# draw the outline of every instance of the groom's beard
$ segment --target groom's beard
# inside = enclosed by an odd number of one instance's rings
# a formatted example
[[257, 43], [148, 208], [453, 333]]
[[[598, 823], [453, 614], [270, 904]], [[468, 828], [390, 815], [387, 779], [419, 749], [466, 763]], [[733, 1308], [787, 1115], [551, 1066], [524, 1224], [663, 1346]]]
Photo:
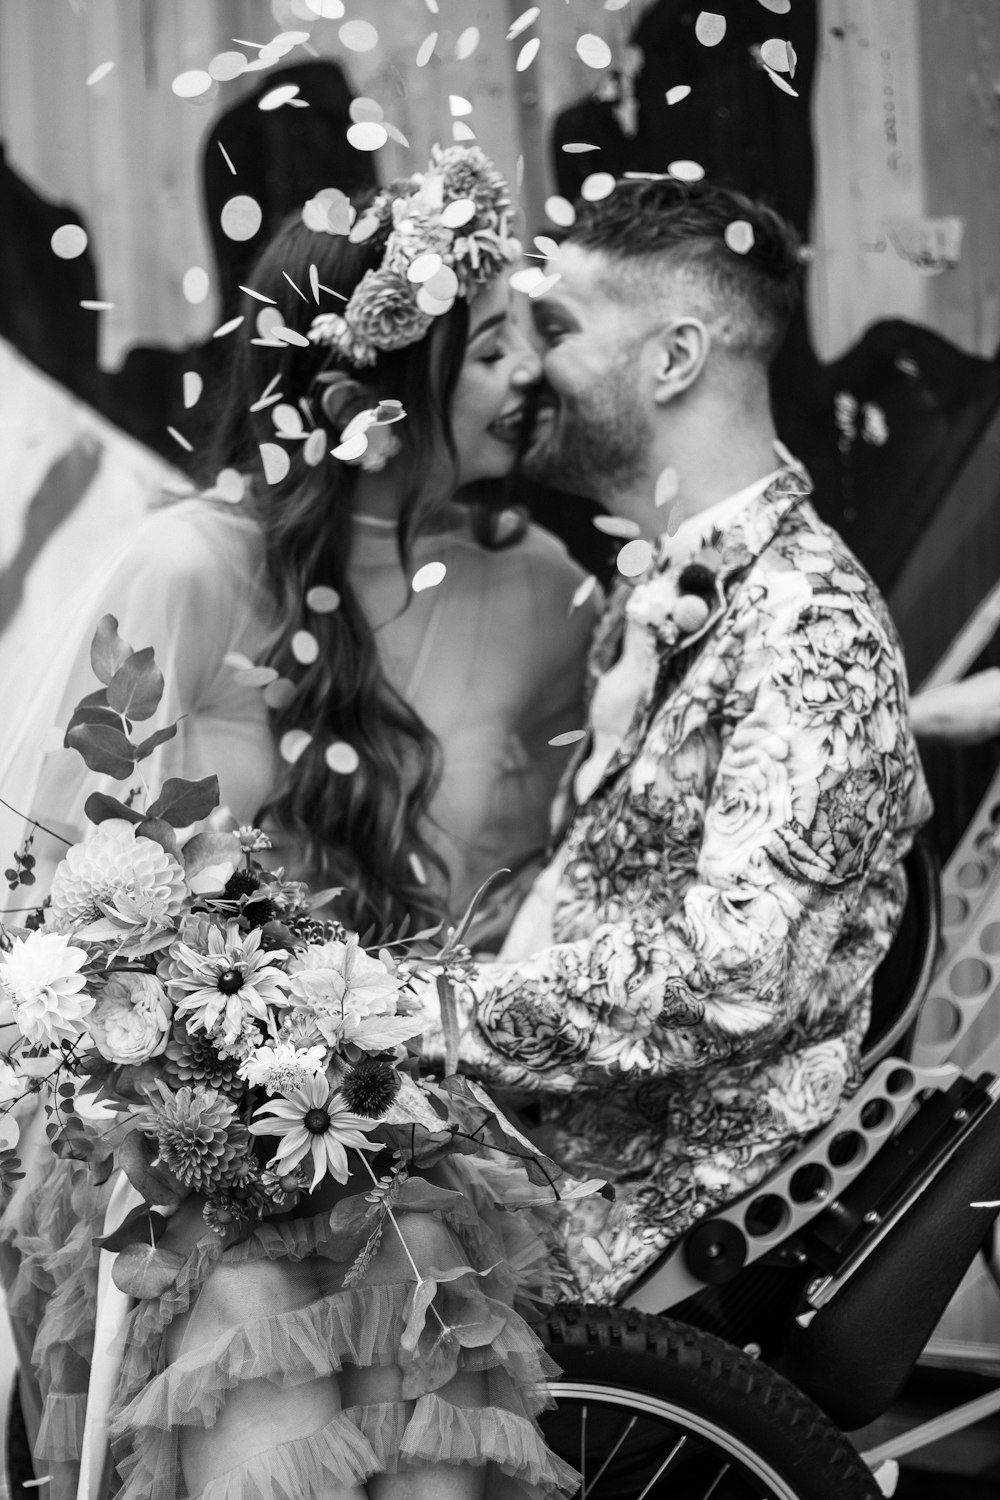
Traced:
[[623, 370], [600, 389], [570, 400], [558, 402], [547, 416], [541, 415], [537, 437], [532, 437], [520, 464], [524, 473], [536, 482], [608, 503], [616, 493], [639, 490], [647, 476], [646, 457], [651, 447], [651, 430], [629, 373]]

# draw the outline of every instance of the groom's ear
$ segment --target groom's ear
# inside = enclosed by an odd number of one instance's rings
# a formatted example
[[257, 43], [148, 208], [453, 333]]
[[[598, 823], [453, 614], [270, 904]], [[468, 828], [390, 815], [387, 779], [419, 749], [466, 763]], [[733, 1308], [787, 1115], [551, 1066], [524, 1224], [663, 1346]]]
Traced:
[[710, 347], [711, 336], [705, 324], [698, 318], [687, 316], [677, 318], [663, 326], [654, 338], [654, 401], [658, 404], [665, 404], [690, 388], [698, 379], [704, 367]]

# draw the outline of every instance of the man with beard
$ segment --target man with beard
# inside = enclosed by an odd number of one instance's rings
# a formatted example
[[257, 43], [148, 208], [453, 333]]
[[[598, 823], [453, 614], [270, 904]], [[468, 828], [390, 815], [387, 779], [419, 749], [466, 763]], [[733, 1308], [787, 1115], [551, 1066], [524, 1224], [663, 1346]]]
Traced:
[[588, 732], [566, 781], [560, 843], [517, 917], [499, 960], [474, 966], [453, 984], [459, 1024], [445, 1029], [427, 988], [427, 1050], [488, 1082], [538, 1096], [542, 1145], [578, 1173], [614, 1182], [616, 1203], [566, 1214], [563, 1244], [568, 1292], [613, 1301], [671, 1240], [706, 1212], [757, 1184], [794, 1142], [827, 1122], [860, 1080], [859, 1054], [869, 1015], [872, 976], [897, 927], [906, 893], [901, 861], [931, 808], [909, 724], [905, 670], [891, 618], [869, 577], [809, 504], [810, 480], [777, 442], [768, 397], [768, 369], [800, 292], [801, 256], [793, 231], [770, 209], [719, 187], [658, 179], [620, 182], [610, 197], [582, 208], [550, 269], [559, 277], [532, 305], [544, 356], [545, 393], [526, 467], [535, 476], [599, 498], [625, 524], [620, 584], [594, 642]]

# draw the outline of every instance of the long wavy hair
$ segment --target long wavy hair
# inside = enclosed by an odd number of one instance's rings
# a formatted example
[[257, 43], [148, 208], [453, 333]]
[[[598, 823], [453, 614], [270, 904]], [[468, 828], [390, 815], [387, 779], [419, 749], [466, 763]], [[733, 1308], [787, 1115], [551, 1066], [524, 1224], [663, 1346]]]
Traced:
[[[293, 764], [282, 763], [280, 777], [259, 817], [290, 838], [297, 850], [297, 868], [313, 882], [345, 888], [335, 908], [347, 923], [384, 934], [404, 921], [438, 920], [445, 908], [428, 875], [437, 870], [439, 888], [447, 882], [446, 868], [425, 837], [429, 807], [442, 775], [440, 746], [418, 715], [386, 679], [375, 635], [352, 584], [353, 500], [357, 471], [328, 455], [340, 435], [328, 428], [322, 461], [310, 466], [301, 441], [280, 442], [291, 461], [287, 475], [277, 483], [265, 483], [259, 444], [278, 442], [267, 394], [299, 408], [307, 428], [325, 423], [319, 375], [338, 369], [326, 344], [253, 345], [251, 337], [263, 306], [272, 305], [284, 327], [305, 335], [316, 313], [340, 310], [365, 272], [379, 264], [385, 245], [384, 233], [360, 243], [307, 228], [298, 214], [281, 228], [248, 274], [247, 286], [264, 298], [244, 297], [244, 319], [222, 402], [215, 412], [205, 478], [211, 483], [222, 467], [235, 467], [249, 479], [247, 502], [263, 533], [268, 574], [277, 605], [277, 627], [267, 663], [292, 685], [270, 718], [276, 742], [292, 728], [308, 732], [309, 745]], [[430, 475], [440, 473], [442, 449], [456, 462], [448, 411], [462, 366], [469, 327], [469, 306], [461, 298], [420, 343], [384, 354], [358, 377], [379, 397], [401, 401], [407, 418], [392, 428], [404, 447], [393, 463], [405, 477], [396, 530], [400, 565], [407, 574], [412, 543], [445, 499]], [[354, 748], [360, 764], [349, 776], [332, 773], [323, 757], [330, 744], [342, 740]], [[300, 664], [292, 650], [293, 636], [305, 628], [316, 638], [320, 653], [311, 665]], [[340, 607], [326, 614], [309, 610], [306, 596], [318, 584], [336, 590]], [[490, 541], [491, 525], [483, 520], [473, 528], [481, 540]]]

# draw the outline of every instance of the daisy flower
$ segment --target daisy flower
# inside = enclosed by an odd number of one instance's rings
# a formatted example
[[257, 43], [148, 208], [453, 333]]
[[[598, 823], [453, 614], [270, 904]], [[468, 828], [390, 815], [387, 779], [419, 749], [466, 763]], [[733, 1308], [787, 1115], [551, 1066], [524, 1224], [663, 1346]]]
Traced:
[[205, 935], [207, 951], [197, 951], [181, 941], [175, 942], [159, 971], [170, 996], [176, 1003], [178, 1016], [189, 1016], [189, 1031], [205, 1030], [223, 1047], [233, 1047], [252, 1018], [268, 1025], [268, 1006], [285, 1004], [286, 975], [276, 966], [283, 959], [282, 953], [262, 951], [260, 929], [242, 933], [236, 920], [230, 920], [224, 930], [211, 926]]
[[313, 1165], [311, 1192], [328, 1172], [338, 1182], [345, 1183], [350, 1175], [346, 1149], [379, 1151], [379, 1143], [368, 1141], [362, 1132], [372, 1129], [376, 1122], [353, 1114], [345, 1108], [342, 1094], [333, 1091], [325, 1076], [317, 1076], [280, 1098], [258, 1107], [249, 1129], [253, 1135], [281, 1137], [280, 1145], [267, 1165], [274, 1170], [287, 1174], [311, 1156]]

